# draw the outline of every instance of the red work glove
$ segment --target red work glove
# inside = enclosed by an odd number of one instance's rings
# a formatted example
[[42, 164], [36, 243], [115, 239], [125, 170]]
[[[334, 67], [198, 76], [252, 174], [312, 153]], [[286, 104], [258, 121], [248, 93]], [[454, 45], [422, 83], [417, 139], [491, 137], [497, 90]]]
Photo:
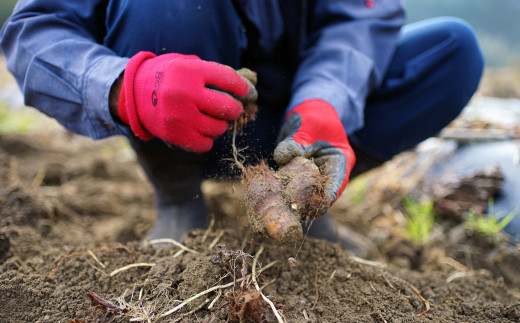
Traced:
[[[136, 136], [145, 140], [157, 137], [169, 143], [198, 152], [206, 152], [212, 148], [214, 138], [224, 133], [228, 127], [228, 121], [238, 118], [243, 110], [243, 105], [229, 94], [242, 97], [248, 94], [249, 86], [232, 68], [217, 63], [205, 61], [193, 55], [167, 54], [157, 56], [150, 52], [140, 52], [129, 60], [126, 67], [118, 105], [118, 113], [121, 120], [130, 126]], [[211, 90], [208, 86], [216, 87], [219, 91]]]
[[337, 113], [331, 105], [323, 100], [313, 99], [296, 106], [287, 116], [279, 137], [281, 141], [277, 146], [274, 152], [274, 159], [280, 165], [284, 165], [297, 155], [307, 158], [312, 158], [322, 173], [329, 178], [326, 188], [326, 192], [332, 204], [343, 192], [348, 182], [350, 173], [355, 163], [355, 155], [348, 141], [345, 131]]

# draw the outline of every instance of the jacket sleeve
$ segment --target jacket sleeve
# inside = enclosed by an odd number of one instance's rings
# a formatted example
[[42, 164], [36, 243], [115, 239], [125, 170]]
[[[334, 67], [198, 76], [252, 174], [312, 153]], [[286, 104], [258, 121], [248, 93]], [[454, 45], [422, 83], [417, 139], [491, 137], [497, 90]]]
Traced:
[[113, 51], [103, 45], [106, 4], [104, 0], [22, 0], [17, 3], [12, 15], [5, 24], [0, 35], [0, 44], [6, 58], [8, 68], [13, 74], [24, 95], [25, 104], [34, 107], [58, 121], [70, 131], [97, 139], [120, 133], [123, 128], [114, 121], [109, 112], [109, 94], [111, 86], [125, 68], [127, 58], [118, 57]]
[[304, 46], [300, 54], [301, 61], [293, 82], [292, 97], [287, 112], [307, 99], [321, 99], [330, 103], [337, 111], [345, 127], [346, 133], [350, 134], [363, 126], [363, 111], [368, 94], [380, 85], [394, 52], [400, 29], [405, 19], [404, 11], [400, 0], [375, 0], [370, 7], [365, 0], [317, 0], [307, 16], [308, 22]]

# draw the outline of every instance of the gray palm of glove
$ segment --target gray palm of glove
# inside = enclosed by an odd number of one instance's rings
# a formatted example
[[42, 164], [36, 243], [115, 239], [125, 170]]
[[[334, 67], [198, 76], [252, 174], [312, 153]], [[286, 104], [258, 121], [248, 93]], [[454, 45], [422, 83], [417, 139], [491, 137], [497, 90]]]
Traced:
[[342, 193], [348, 182], [350, 172], [355, 162], [355, 157], [339, 118], [332, 106], [321, 100], [309, 100], [301, 104], [292, 110], [282, 127], [279, 137], [279, 142], [273, 154], [275, 161], [280, 165], [284, 165], [297, 156], [312, 159], [319, 168], [321, 173], [327, 177], [328, 181], [325, 188], [326, 193], [332, 204]]

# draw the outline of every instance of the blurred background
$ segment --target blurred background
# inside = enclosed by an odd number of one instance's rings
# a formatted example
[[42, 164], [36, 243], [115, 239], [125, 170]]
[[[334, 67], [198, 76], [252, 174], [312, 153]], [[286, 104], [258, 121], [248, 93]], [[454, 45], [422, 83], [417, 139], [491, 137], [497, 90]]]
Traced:
[[410, 22], [432, 17], [448, 15], [462, 18], [472, 25], [477, 34], [485, 55], [486, 63], [489, 67], [502, 67], [510, 65], [520, 65], [520, 24], [517, 22], [520, 17], [520, 1], [516, 0], [413, 0], [405, 0], [406, 5]]
[[475, 30], [485, 56], [486, 68], [480, 91], [481, 95], [505, 98], [520, 98], [520, 22], [520, 0], [514, 0], [405, 0], [408, 13], [408, 21], [412, 22], [436, 16], [452, 16], [459, 17], [467, 21]]
[[11, 13], [13, 8], [16, 3], [16, 1], [14, 0], [2, 0], [2, 2], [0, 4], [0, 24], [2, 25], [9, 16]]
[[[520, 97], [520, 24], [518, 20], [520, 16], [520, 0], [515, 0], [404, 0], [408, 11], [408, 18], [409, 22], [437, 16], [455, 16], [464, 19], [474, 27], [484, 52], [487, 68], [483, 87], [484, 95], [504, 97]], [[1, 0], [0, 5], [0, 26], [9, 17], [16, 2], [15, 0]], [[502, 89], [490, 89], [490, 83], [497, 85]]]

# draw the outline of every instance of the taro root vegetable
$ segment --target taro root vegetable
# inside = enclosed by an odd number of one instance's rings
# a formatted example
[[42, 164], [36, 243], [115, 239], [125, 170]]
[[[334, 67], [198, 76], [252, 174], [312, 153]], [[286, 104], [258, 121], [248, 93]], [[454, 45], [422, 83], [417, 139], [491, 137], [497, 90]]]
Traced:
[[263, 162], [258, 165], [247, 167], [244, 172], [244, 183], [246, 198], [247, 209], [250, 223], [254, 231], [265, 236], [270, 236], [282, 243], [290, 243], [302, 238], [302, 228], [298, 217], [284, 201], [282, 182], [276, 177], [274, 172]]
[[308, 217], [312, 218], [321, 215], [324, 209], [328, 207], [330, 203], [325, 197], [325, 192], [324, 188], [327, 180], [319, 171], [318, 167], [312, 161], [302, 157], [296, 157], [287, 164], [280, 168], [278, 172], [274, 172], [264, 163], [246, 168], [244, 172], [244, 184], [248, 214], [251, 225], [254, 231], [263, 235], [272, 237], [280, 243], [292, 243], [302, 239], [303, 233], [301, 222]]

